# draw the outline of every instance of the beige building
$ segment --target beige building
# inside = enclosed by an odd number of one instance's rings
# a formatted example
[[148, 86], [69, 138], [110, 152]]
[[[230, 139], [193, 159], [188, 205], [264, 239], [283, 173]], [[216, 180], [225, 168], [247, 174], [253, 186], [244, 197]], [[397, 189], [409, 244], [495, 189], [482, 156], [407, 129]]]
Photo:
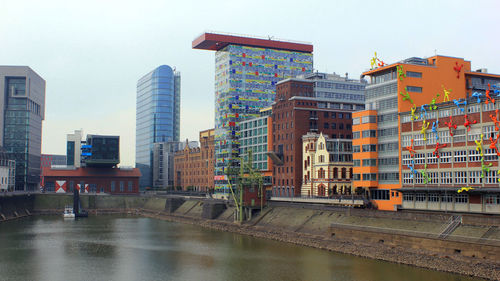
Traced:
[[352, 159], [352, 141], [349, 139], [331, 139], [326, 135], [309, 132], [302, 137], [303, 149], [303, 182], [301, 192], [301, 196], [322, 197], [331, 197], [337, 194], [352, 194], [351, 188], [352, 168], [353, 164]]

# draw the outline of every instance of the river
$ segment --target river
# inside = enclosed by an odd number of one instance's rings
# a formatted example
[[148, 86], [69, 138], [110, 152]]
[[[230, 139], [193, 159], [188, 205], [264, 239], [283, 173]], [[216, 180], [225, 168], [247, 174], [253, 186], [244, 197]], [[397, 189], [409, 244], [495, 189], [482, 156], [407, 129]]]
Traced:
[[77, 220], [66, 220], [58, 216], [41, 216], [0, 223], [0, 280], [186, 280], [347, 280], [366, 281], [415, 280], [437, 281], [478, 280], [456, 275], [362, 258], [274, 241], [241, 235], [210, 230], [195, 226], [139, 217], [115, 216], [106, 215]]

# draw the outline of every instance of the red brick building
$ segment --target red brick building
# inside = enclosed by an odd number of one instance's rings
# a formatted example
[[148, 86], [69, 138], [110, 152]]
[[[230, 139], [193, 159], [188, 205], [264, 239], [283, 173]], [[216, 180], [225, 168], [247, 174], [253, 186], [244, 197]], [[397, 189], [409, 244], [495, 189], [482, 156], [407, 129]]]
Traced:
[[63, 168], [46, 168], [43, 170], [44, 184], [44, 190], [47, 192], [56, 192], [58, 193], [73, 192], [74, 188], [79, 188], [80, 192], [93, 193], [124, 194], [139, 194], [139, 179], [141, 175], [139, 169], [135, 168], [101, 168], [81, 167], [79, 168], [69, 167]]
[[186, 147], [182, 150], [175, 153], [174, 160], [174, 186], [183, 190], [209, 191], [214, 189], [214, 141], [215, 129], [208, 129], [210, 130], [201, 131], [199, 134], [200, 147], [191, 148], [186, 143]]
[[[319, 96], [315, 90], [317, 80], [292, 78], [278, 82], [276, 90], [276, 98], [272, 108], [272, 144], [269, 155], [274, 160], [273, 175], [273, 196], [300, 196], [302, 183], [302, 157], [302, 136], [309, 132], [321, 132], [335, 139], [352, 139], [352, 118], [351, 113], [362, 105], [364, 101], [348, 101], [348, 95], [336, 100]], [[356, 86], [360, 85], [359, 81], [351, 84]]]

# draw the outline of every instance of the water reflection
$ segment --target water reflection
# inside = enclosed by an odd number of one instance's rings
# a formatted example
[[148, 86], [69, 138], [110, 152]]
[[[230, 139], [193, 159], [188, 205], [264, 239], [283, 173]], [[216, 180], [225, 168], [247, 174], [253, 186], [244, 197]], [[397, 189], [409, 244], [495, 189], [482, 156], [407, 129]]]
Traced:
[[0, 223], [0, 279], [4, 280], [362, 280], [472, 280], [465, 277], [355, 257], [304, 247], [229, 233], [207, 230], [199, 227], [144, 218], [111, 216], [100, 216], [74, 221], [65, 221], [59, 217], [39, 217]]

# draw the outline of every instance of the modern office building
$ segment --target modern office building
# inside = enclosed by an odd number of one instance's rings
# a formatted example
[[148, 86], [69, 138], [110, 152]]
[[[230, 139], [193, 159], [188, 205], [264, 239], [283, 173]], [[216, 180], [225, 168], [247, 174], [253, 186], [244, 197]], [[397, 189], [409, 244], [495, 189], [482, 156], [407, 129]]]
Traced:
[[171, 141], [173, 142], [166, 142], [154, 143], [153, 152], [153, 188], [173, 188], [174, 184], [174, 157], [176, 152], [183, 149], [186, 144], [186, 142]]
[[345, 194], [351, 192], [352, 160], [352, 139], [332, 139], [322, 133], [309, 132], [302, 137], [302, 144], [304, 164], [303, 167], [303, 181], [301, 191], [301, 196], [314, 197], [332, 197], [338, 194]]
[[174, 171], [175, 175], [174, 182], [176, 189], [199, 191], [213, 192], [214, 188], [214, 145], [215, 129], [210, 129], [208, 130], [200, 131], [199, 136], [200, 145], [195, 147], [191, 145], [187, 140], [184, 149], [177, 152], [174, 157]]
[[53, 165], [60, 166], [67, 165], [67, 157], [66, 155], [48, 154], [42, 154], [41, 157], [41, 166], [42, 170], [44, 168], [50, 167]]
[[36, 73], [30, 68], [26, 66], [0, 66], [0, 114], [0, 123], [2, 126], [0, 132], [0, 143], [8, 153], [10, 159], [15, 160], [16, 169], [15, 190], [37, 190], [40, 183], [41, 136], [42, 132], [42, 120], [44, 120], [45, 100], [45, 81]]
[[270, 196], [272, 183], [272, 175], [273, 163], [267, 154], [269, 147], [272, 147], [272, 138], [268, 137], [272, 135], [272, 107], [262, 108], [260, 112], [260, 117], [251, 118], [241, 122], [240, 125], [241, 132], [240, 139], [240, 158], [246, 163], [248, 160], [250, 150], [252, 153], [252, 162], [254, 171], [259, 171], [263, 177], [263, 185]]
[[[326, 74], [317, 73], [297, 78], [288, 79], [278, 82], [277, 87], [276, 101], [272, 106], [273, 117], [272, 122], [272, 148], [269, 148], [269, 155], [273, 161], [273, 196], [300, 196], [303, 182], [303, 158], [302, 137], [309, 132], [322, 133], [334, 139], [352, 139], [352, 112], [357, 110], [364, 109], [364, 91], [365, 85], [364, 81], [350, 79], [333, 74]], [[341, 190], [346, 194], [351, 194], [352, 190]]]
[[15, 187], [15, 171], [16, 169], [15, 160], [11, 159], [9, 154], [0, 146], [0, 191], [6, 192], [7, 191], [13, 191]]
[[[399, 208], [466, 211], [476, 212], [485, 210], [487, 201], [494, 198], [472, 193], [499, 192], [498, 184], [491, 173], [484, 170], [485, 179], [480, 176], [482, 168], [486, 167], [496, 175], [498, 168], [498, 161], [492, 151], [495, 140], [488, 140], [497, 123], [489, 115], [496, 117], [494, 87], [500, 80], [500, 75], [487, 74], [485, 70], [471, 71], [471, 62], [460, 58], [441, 56], [437, 55], [429, 58], [412, 58], [373, 69], [362, 74], [370, 77], [371, 82], [366, 88], [366, 110], [353, 113], [353, 158], [354, 164], [353, 187], [364, 188], [371, 198], [374, 205], [380, 210], [395, 210]], [[470, 193], [457, 191], [462, 187], [473, 187], [476, 191]], [[481, 147], [485, 150], [484, 159], [475, 152]], [[475, 141], [480, 141], [482, 133], [484, 137], [484, 144], [476, 146]], [[492, 145], [489, 151], [487, 144]]]
[[82, 166], [89, 167], [116, 167], [120, 163], [119, 144], [119, 136], [97, 135], [87, 135], [86, 142], [82, 146], [82, 151], [81, 156], [82, 162]]
[[141, 188], [149, 187], [153, 187], [153, 151], [154, 143], [161, 142], [179, 141], [180, 127], [180, 72], [176, 71], [167, 65], [162, 65], [152, 71], [138, 80], [137, 87], [136, 124], [136, 167], [140, 169], [142, 176], [140, 182]]
[[66, 165], [70, 166], [79, 167], [81, 166], [81, 147], [83, 142], [84, 144], [84, 141], [82, 141], [83, 135], [83, 131], [81, 130], [75, 130], [73, 134], [67, 134], [67, 138], [66, 161]]
[[258, 117], [260, 109], [270, 106], [275, 99], [277, 81], [306, 73], [311, 73], [313, 69], [313, 46], [308, 43], [297, 42], [267, 38], [261, 38], [219, 33], [204, 33], [193, 41], [192, 45], [193, 49], [216, 50], [215, 57], [215, 184], [216, 193], [229, 195], [230, 191], [227, 177], [228, 173], [234, 180], [234, 176], [239, 170], [240, 141], [241, 131], [240, 122], [253, 117]]

